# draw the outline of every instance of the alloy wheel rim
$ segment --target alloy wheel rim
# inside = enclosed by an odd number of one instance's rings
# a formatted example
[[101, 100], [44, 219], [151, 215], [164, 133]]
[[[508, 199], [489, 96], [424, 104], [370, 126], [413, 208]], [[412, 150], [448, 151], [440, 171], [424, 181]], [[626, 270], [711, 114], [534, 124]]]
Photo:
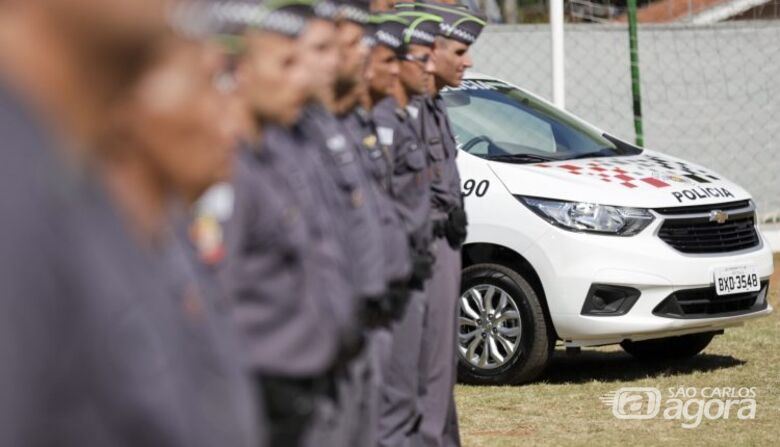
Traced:
[[483, 369], [494, 369], [502, 366], [512, 359], [521, 346], [522, 328], [522, 322], [519, 311], [514, 299], [504, 290], [494, 285], [485, 284], [472, 287], [463, 293], [459, 302], [458, 331], [458, 350], [460, 357], [470, 365]]

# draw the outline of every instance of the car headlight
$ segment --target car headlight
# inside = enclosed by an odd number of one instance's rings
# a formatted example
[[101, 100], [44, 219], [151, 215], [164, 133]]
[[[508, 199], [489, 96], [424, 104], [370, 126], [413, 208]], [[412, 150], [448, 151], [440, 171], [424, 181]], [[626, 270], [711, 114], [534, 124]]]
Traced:
[[571, 231], [595, 233], [606, 235], [631, 236], [638, 234], [654, 220], [654, 216], [647, 210], [637, 208], [619, 207], [579, 202], [572, 202], [521, 196], [516, 197], [535, 213], [552, 224]]

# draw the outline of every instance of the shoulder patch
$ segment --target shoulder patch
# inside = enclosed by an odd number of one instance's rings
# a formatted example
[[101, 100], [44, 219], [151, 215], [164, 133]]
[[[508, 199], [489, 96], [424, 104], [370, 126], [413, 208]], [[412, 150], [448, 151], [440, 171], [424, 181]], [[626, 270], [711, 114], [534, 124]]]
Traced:
[[340, 134], [327, 138], [326, 144], [328, 148], [332, 151], [341, 151], [345, 149], [346, 144], [346, 140], [344, 136]]
[[392, 128], [384, 127], [377, 127], [377, 133], [378, 139], [380, 144], [386, 146], [392, 146], [394, 139], [394, 131]]

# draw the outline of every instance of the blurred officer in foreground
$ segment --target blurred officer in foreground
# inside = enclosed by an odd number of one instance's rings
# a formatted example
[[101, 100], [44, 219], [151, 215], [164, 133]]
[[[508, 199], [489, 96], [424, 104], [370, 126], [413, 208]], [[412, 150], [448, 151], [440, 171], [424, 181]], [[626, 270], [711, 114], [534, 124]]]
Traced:
[[337, 445], [323, 439], [323, 429], [336, 410], [328, 407], [334, 393], [334, 371], [359, 341], [349, 331], [351, 299], [347, 282], [340, 275], [340, 254], [316, 199], [316, 191], [309, 177], [307, 147], [293, 127], [309, 94], [309, 79], [300, 49], [300, 35], [307, 30], [312, 5], [291, 1], [270, 1], [261, 4], [271, 12], [257, 20], [257, 10], [250, 9], [245, 19], [250, 26], [243, 39], [244, 51], [236, 60], [239, 92], [245, 100], [254, 124], [248, 141], [239, 149], [238, 161], [232, 182], [235, 194], [234, 210], [225, 230], [227, 252], [222, 274], [225, 287], [235, 306], [234, 313], [243, 335], [253, 376], [262, 391], [260, 398], [271, 423], [271, 445], [287, 446], [306, 445]]
[[455, 137], [449, 122], [443, 98], [438, 92], [445, 87], [459, 87], [466, 69], [473, 65], [468, 49], [476, 40], [486, 23], [482, 17], [459, 5], [425, 2], [395, 5], [402, 10], [414, 9], [439, 16], [442, 20], [433, 51], [435, 92], [421, 104], [422, 135], [430, 154], [433, 165], [432, 197], [434, 234], [437, 238], [435, 249], [436, 260], [433, 276], [425, 288], [428, 302], [422, 349], [423, 365], [422, 407], [424, 416], [420, 427], [425, 446], [460, 445], [453, 393], [456, 377], [457, 302], [460, 293], [461, 259], [460, 248], [465, 239], [467, 222], [464, 209], [456, 160], [457, 152]]
[[[117, 107], [115, 137], [120, 142], [114, 147], [128, 154], [143, 148], [142, 155], [153, 160], [157, 172], [171, 187], [176, 199], [169, 206], [168, 215], [171, 222], [167, 237], [171, 240], [162, 251], [162, 267], [178, 310], [185, 316], [180, 335], [184, 349], [179, 353], [190, 358], [189, 373], [192, 377], [189, 391], [197, 406], [192, 409], [200, 419], [196, 423], [201, 427], [208, 427], [199, 441], [204, 445], [257, 445], [256, 426], [267, 424], [255, 417], [255, 401], [227, 299], [220, 291], [216, 279], [198, 259], [186, 231], [190, 216], [188, 209], [211, 185], [227, 179], [231, 172], [235, 139], [231, 114], [226, 113], [232, 100], [221, 81], [229, 68], [223, 52], [216, 44], [206, 44], [170, 37], [164, 41], [130, 95]], [[113, 179], [132, 174], [133, 157], [120, 157], [109, 174]]]
[[396, 14], [409, 22], [402, 35], [404, 50], [400, 55], [399, 83], [392, 96], [380, 101], [372, 111], [381, 143], [387, 145], [391, 160], [391, 189], [394, 206], [399, 214], [406, 234], [413, 266], [410, 288], [414, 290], [408, 307], [401, 320], [391, 327], [390, 356], [384, 368], [379, 433], [379, 446], [404, 446], [419, 444], [419, 426], [422, 416], [419, 399], [420, 357], [425, 309], [425, 297], [422, 291], [424, 282], [431, 276], [434, 259], [431, 247], [433, 237], [430, 222], [431, 203], [430, 190], [430, 173], [425, 145], [420, 137], [419, 110], [409, 103], [413, 100], [427, 94], [434, 68], [431, 59], [431, 52], [441, 19], [437, 16], [415, 11], [409, 11]]
[[[3, 214], [0, 242], [0, 296], [0, 445], [144, 445], [167, 446], [257, 445], [254, 414], [231, 343], [229, 329], [221, 325], [189, 272], [186, 291], [169, 261], [177, 250], [170, 223], [171, 201], [186, 203], [213, 180], [211, 172], [195, 167], [210, 164], [226, 149], [204, 124], [218, 117], [205, 111], [220, 105], [209, 81], [216, 70], [197, 45], [181, 47], [176, 39], [165, 35], [163, 1], [48, 0], [36, 2], [0, 1], [0, 56], [3, 86], [0, 90], [0, 127], [3, 137], [0, 167]], [[192, 155], [182, 149], [182, 135], [211, 142]], [[168, 80], [187, 78], [191, 81], [174, 92]]]

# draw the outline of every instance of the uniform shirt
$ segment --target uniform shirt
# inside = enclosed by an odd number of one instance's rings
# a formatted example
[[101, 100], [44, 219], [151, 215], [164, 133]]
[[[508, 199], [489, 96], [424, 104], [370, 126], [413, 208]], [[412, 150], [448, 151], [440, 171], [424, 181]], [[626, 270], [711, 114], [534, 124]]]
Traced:
[[431, 204], [431, 194], [430, 171], [425, 146], [420, 137], [418, 122], [411, 116], [409, 111], [400, 107], [394, 98], [388, 97], [377, 105], [371, 112], [377, 127], [377, 132], [380, 144], [387, 146], [390, 154], [392, 167], [390, 192], [396, 209], [413, 248], [421, 250], [427, 249], [432, 239], [430, 222]]
[[433, 164], [432, 201], [434, 209], [434, 218], [438, 219], [446, 217], [446, 214], [454, 208], [463, 206], [460, 185], [460, 178], [456, 162], [457, 152], [457, 147], [454, 134], [451, 129], [443, 98], [438, 94], [434, 97], [428, 97], [414, 101], [414, 106], [420, 108], [420, 117], [423, 136], [428, 148], [430, 158]]
[[358, 145], [361, 141], [348, 132], [342, 120], [338, 120], [320, 106], [310, 106], [305, 109], [300, 125], [302, 131], [309, 141], [317, 142], [323, 168], [337, 187], [326, 199], [338, 218], [337, 227], [338, 234], [347, 256], [351, 281], [359, 298], [376, 297], [384, 293], [386, 286], [384, 263], [384, 248], [379, 215], [373, 197], [370, 180], [364, 171], [358, 156]]
[[321, 284], [305, 258], [312, 242], [300, 204], [285, 182], [278, 179], [285, 174], [279, 170], [275, 153], [259, 147], [242, 147], [238, 153], [232, 181], [235, 198], [233, 212], [225, 227], [226, 256], [221, 273], [221, 279], [227, 293], [234, 303], [234, 315], [248, 353], [250, 367], [257, 373], [296, 379], [319, 377], [331, 368], [338, 350], [339, 336], [330, 304], [319, 297]]
[[169, 244], [165, 247], [163, 260], [174, 305], [186, 315], [183, 333], [194, 366], [192, 370], [193, 382], [192, 394], [198, 397], [200, 424], [208, 424], [214, 428], [212, 438], [203, 440], [205, 445], [250, 445], [243, 437], [257, 429], [258, 417], [246, 418], [256, 412], [255, 403], [256, 390], [250, 385], [248, 368], [242, 353], [236, 326], [232, 319], [230, 303], [218, 284], [214, 272], [201, 262], [187, 234], [186, 220], [182, 218]]
[[375, 126], [369, 113], [359, 106], [355, 111], [345, 118], [344, 123], [358, 148], [358, 158], [372, 181], [368, 188], [377, 211], [380, 221], [384, 251], [384, 276], [387, 283], [398, 281], [403, 281], [408, 278], [411, 268], [408, 240], [390, 195], [391, 179], [391, 160], [386, 146], [380, 144], [376, 132]]
[[277, 162], [271, 173], [276, 184], [286, 186], [300, 209], [310, 237], [310, 242], [304, 256], [306, 266], [318, 283], [316, 290], [317, 298], [330, 307], [345, 344], [353, 344], [359, 331], [357, 316], [358, 306], [357, 294], [350, 281], [347, 254], [338, 234], [338, 223], [335, 216], [337, 211], [328, 205], [327, 198], [331, 196], [336, 187], [322, 166], [320, 155], [315, 142], [310, 140], [296, 127], [289, 129], [278, 127], [271, 127], [266, 130], [264, 137], [264, 147]]
[[[0, 221], [0, 392], [0, 445], [117, 446], [140, 445], [171, 446], [210, 446], [225, 442], [243, 446], [258, 445], [252, 428], [245, 423], [257, 419], [242, 399], [236, 400], [232, 391], [247, 384], [237, 377], [226, 378], [217, 390], [195, 369], [204, 368], [223, 371], [235, 368], [238, 362], [228, 351], [216, 356], [191, 356], [194, 340], [186, 335], [189, 316], [169, 293], [170, 277], [158, 251], [141, 250], [94, 178], [67, 168], [33, 117], [0, 86], [0, 131], [4, 137], [0, 154], [0, 202], [2, 217]], [[205, 408], [199, 390], [206, 388], [212, 400]], [[206, 412], [230, 415], [217, 421], [206, 418]], [[218, 334], [206, 331], [204, 338], [219, 345]]]

